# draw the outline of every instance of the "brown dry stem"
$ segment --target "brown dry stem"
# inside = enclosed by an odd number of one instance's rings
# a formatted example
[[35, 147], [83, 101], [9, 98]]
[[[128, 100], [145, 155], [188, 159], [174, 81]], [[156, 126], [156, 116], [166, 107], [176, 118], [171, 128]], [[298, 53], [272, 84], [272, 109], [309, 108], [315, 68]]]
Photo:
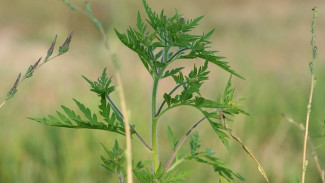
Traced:
[[254, 160], [258, 167], [258, 169], [264, 178], [267, 183], [269, 183], [269, 180], [266, 173], [264, 169], [257, 159], [256, 159], [254, 155], [250, 150], [241, 140], [237, 135], [228, 128], [226, 124], [226, 120], [225, 115], [221, 112], [223, 111], [219, 110], [220, 119], [222, 123], [221, 123], [227, 131], [230, 136], [242, 146], [242, 147], [250, 157]]

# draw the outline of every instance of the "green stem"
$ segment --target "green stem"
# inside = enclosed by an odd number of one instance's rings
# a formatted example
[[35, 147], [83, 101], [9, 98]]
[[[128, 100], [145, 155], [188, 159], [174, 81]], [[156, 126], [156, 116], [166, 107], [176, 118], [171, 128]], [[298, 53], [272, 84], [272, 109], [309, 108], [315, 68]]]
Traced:
[[156, 102], [158, 85], [159, 77], [158, 77], [154, 78], [154, 80], [152, 94], [152, 112], [151, 116], [152, 134], [152, 158], [155, 172], [158, 168], [159, 164], [158, 150], [157, 145], [157, 123], [159, 118], [156, 117]]
[[[159, 115], [166, 102], [165, 99], [160, 106], [156, 115], [157, 117]], [[169, 93], [169, 95], [171, 95], [181, 86], [183, 85], [179, 84], [177, 86], [172, 89]]]

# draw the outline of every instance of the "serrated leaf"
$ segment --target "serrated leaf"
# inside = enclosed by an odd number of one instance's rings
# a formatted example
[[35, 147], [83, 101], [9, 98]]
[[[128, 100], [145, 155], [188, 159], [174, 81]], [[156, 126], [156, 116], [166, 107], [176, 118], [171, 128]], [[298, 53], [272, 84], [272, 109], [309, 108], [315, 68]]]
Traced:
[[168, 175], [166, 179], [161, 182], [165, 183], [181, 183], [187, 179], [190, 174], [191, 176], [192, 171], [175, 171], [173, 172], [172, 172]]
[[89, 83], [91, 87], [91, 91], [92, 91], [98, 94], [98, 96], [103, 97], [109, 94], [113, 91], [115, 90], [115, 88], [114, 86], [110, 86], [111, 82], [111, 78], [108, 78], [106, 72], [107, 67], [106, 69], [105, 67], [102, 73], [101, 77], [98, 78], [97, 81], [92, 81], [87, 78], [88, 77], [82, 76], [88, 83]]
[[215, 172], [219, 173], [220, 176], [231, 182], [235, 182], [235, 178], [237, 178], [243, 181], [244, 180], [245, 180], [240, 174], [234, 171], [225, 163], [220, 159], [208, 154], [205, 152], [199, 152], [185, 157], [185, 159], [189, 160], [193, 160], [198, 162], [201, 163], [207, 164], [212, 166]]
[[101, 164], [103, 167], [112, 172], [117, 174], [119, 176], [124, 176], [122, 177], [124, 180], [126, 173], [126, 167], [125, 169], [126, 159], [124, 154], [124, 150], [121, 149], [117, 141], [116, 139], [113, 147], [112, 150], [108, 150], [103, 144], [101, 144], [105, 151], [107, 155], [105, 158], [105, 156], [101, 156], [101, 157], [103, 164]]
[[198, 26], [198, 22], [205, 16], [200, 16], [192, 20], [188, 21], [187, 21], [186, 25], [183, 26], [182, 29], [183, 32], [187, 32], [190, 31], [197, 26]]
[[175, 150], [179, 141], [178, 141], [174, 135], [174, 134], [171, 128], [170, 127], [169, 125], [167, 129], [168, 138], [169, 142], [170, 142], [172, 147], [173, 147], [173, 150]]
[[199, 135], [197, 131], [193, 133], [191, 137], [190, 142], [191, 153], [192, 155], [196, 153], [196, 152], [201, 146], [199, 139]]
[[152, 28], [156, 30], [157, 28], [157, 22], [159, 22], [159, 20], [158, 15], [154, 12], [152, 10], [147, 3], [146, 0], [142, 0], [144, 7], [148, 17], [149, 17], [149, 20], [146, 21], [152, 26]]
[[162, 77], [163, 78], [165, 78], [173, 75], [179, 72], [183, 69], [185, 68], [183, 67], [178, 67], [180, 68], [176, 68], [171, 70], [167, 70]]
[[142, 20], [141, 16], [139, 11], [138, 10], [137, 19], [137, 24], [136, 24], [138, 29], [143, 36], [145, 32], [146, 31], [146, 27], [147, 27]]
[[[48, 115], [48, 117], [46, 118], [34, 118], [30, 117], [27, 119], [30, 119], [41, 123], [47, 125], [60, 127], [71, 128], [77, 128], [96, 129], [108, 131], [117, 133], [123, 135], [125, 134], [125, 131], [124, 126], [112, 121], [105, 123], [98, 121], [97, 115], [91, 112], [89, 108], [85, 107], [83, 104], [78, 101], [74, 99], [75, 102], [79, 109], [84, 115], [87, 119], [84, 119], [78, 115], [77, 115], [75, 111], [67, 107], [62, 105], [61, 107], [65, 113], [66, 114], [60, 113], [62, 112], [57, 111], [58, 118], [52, 115]], [[109, 120], [116, 120], [116, 119], [112, 113]], [[105, 106], [108, 107], [104, 110], [108, 111], [109, 106]], [[106, 114], [103, 116], [108, 117], [109, 115], [107, 116]]]

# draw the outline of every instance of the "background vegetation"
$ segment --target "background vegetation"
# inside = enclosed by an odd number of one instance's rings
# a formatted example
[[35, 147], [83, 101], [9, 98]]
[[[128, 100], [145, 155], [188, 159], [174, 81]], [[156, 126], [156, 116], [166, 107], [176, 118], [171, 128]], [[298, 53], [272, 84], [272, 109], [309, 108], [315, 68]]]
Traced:
[[[72, 29], [75, 33], [69, 53], [48, 63], [35, 73], [34, 77], [21, 84], [18, 94], [0, 110], [0, 182], [76, 182], [80, 183], [101, 182], [116, 182], [116, 178], [100, 166], [100, 155], [104, 153], [100, 141], [110, 148], [114, 142], [113, 135], [100, 131], [73, 130], [49, 127], [27, 120], [26, 115], [35, 117], [54, 112], [61, 105], [73, 106], [72, 96], [84, 103], [94, 107], [98, 104], [97, 97], [89, 91], [88, 85], [81, 77], [81, 73], [95, 80], [104, 67], [108, 66], [108, 73], [114, 73], [112, 63], [102, 43], [101, 36], [86, 16], [69, 9], [60, 1], [40, 0], [32, 3], [21, 0], [14, 1], [2, 1], [0, 7], [0, 99], [4, 98], [19, 72], [23, 72], [41, 56], [46, 52], [55, 34], [59, 35], [58, 40], [61, 44]], [[247, 1], [243, 2], [233, 1], [216, 1], [202, 0], [166, 1], [147, 1], [156, 10], [163, 8], [171, 14], [176, 8], [187, 17], [206, 15], [198, 29], [207, 31], [216, 27], [216, 32], [212, 37], [213, 47], [226, 57], [232, 67], [247, 79], [233, 78], [233, 85], [236, 89], [238, 96], [246, 98], [244, 105], [251, 116], [242, 116], [235, 118], [234, 130], [254, 153], [265, 168], [271, 182], [293, 182], [300, 177], [303, 135], [299, 129], [293, 126], [280, 116], [283, 112], [299, 122], [304, 121], [310, 81], [308, 63], [312, 57], [310, 43], [310, 27], [312, 15], [311, 9], [316, 5], [319, 10], [316, 33], [319, 56], [316, 64], [316, 73], [318, 80], [314, 95], [310, 130], [310, 134], [325, 134], [325, 128], [325, 58], [323, 52], [325, 44], [325, 1]], [[149, 106], [150, 85], [149, 76], [135, 54], [118, 41], [113, 31], [113, 27], [123, 30], [134, 24], [137, 10], [143, 11], [141, 1], [122, 1], [114, 0], [106, 1], [92, 0], [94, 13], [104, 24], [113, 49], [121, 59], [121, 71], [126, 91], [127, 104], [131, 114], [131, 119], [145, 138], [149, 139], [149, 134], [145, 134], [140, 127], [147, 128], [150, 119]], [[263, 178], [259, 174], [255, 165], [236, 142], [230, 141], [233, 151], [229, 154], [206, 122], [198, 128], [203, 144], [214, 149], [219, 157], [225, 158], [233, 168], [245, 176], [248, 182], [262, 182]], [[162, 158], [167, 161], [171, 153], [166, 131], [168, 125], [174, 128], [174, 133], [180, 138], [193, 122], [201, 118], [200, 113], [188, 108], [171, 111], [173, 114], [163, 119], [160, 128], [159, 146]], [[213, 67], [216, 72], [203, 88], [210, 89], [203, 92], [211, 98], [223, 90], [228, 76], [220, 69]], [[210, 167], [191, 164], [186, 164], [190, 169], [197, 170], [198, 166], [202, 171], [194, 171], [188, 182], [196, 182], [204, 180], [208, 182], [216, 182], [216, 175]], [[320, 180], [310, 154], [306, 182], [319, 182]], [[134, 142], [133, 146], [134, 158], [143, 157], [150, 159], [150, 154], [137, 147], [142, 144]], [[320, 163], [325, 162], [325, 148], [319, 148]], [[159, 87], [171, 89], [170, 81], [165, 81]], [[315, 144], [324, 144], [324, 138], [314, 138]]]

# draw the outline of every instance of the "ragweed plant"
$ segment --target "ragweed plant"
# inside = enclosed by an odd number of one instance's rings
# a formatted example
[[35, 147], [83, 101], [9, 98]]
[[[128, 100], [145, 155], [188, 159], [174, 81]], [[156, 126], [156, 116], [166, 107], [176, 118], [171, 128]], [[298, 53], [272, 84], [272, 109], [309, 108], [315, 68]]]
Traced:
[[[227, 121], [237, 114], [247, 114], [238, 103], [240, 101], [235, 98], [235, 90], [231, 85], [231, 79], [233, 75], [242, 78], [238, 73], [231, 69], [227, 62], [223, 61], [224, 57], [216, 55], [217, 51], [211, 49], [211, 43], [210, 39], [214, 30], [200, 34], [191, 34], [192, 30], [197, 27], [203, 16], [188, 21], [182, 15], [177, 12], [169, 18], [163, 10], [158, 14], [151, 9], [145, 0], [142, 1], [148, 18], [144, 20], [138, 11], [135, 29], [131, 27], [124, 33], [115, 29], [116, 35], [123, 44], [138, 54], [139, 58], [153, 80], [151, 100], [151, 115], [149, 133], [151, 129], [151, 145], [145, 141], [137, 131], [134, 125], [128, 123], [125, 109], [120, 110], [110, 97], [111, 93], [115, 91], [115, 87], [111, 85], [111, 77], [107, 77], [106, 68], [97, 80], [93, 81], [84, 76], [82, 77], [89, 83], [92, 92], [96, 93], [99, 98], [98, 112], [93, 112], [78, 100], [73, 99], [80, 111], [79, 113], [65, 106], [61, 106], [63, 112], [57, 111], [56, 116], [50, 115], [44, 118], [29, 118], [44, 124], [59, 127], [97, 129], [103, 130], [126, 136], [129, 132], [132, 136], [137, 136], [152, 156], [152, 168], [142, 161], [130, 163], [130, 157], [126, 156], [116, 140], [113, 150], [105, 149], [107, 155], [102, 157], [103, 165], [106, 169], [116, 173], [120, 183], [128, 176], [128, 182], [132, 182], [132, 176], [127, 169], [132, 167], [134, 176], [142, 182], [147, 183], [159, 182], [163, 183], [184, 181], [190, 172], [177, 169], [178, 165], [187, 161], [194, 161], [210, 165], [219, 175], [221, 182], [236, 182], [236, 179], [243, 180], [245, 179], [215, 155], [212, 149], [200, 150], [201, 144], [198, 132], [191, 133], [200, 123], [206, 120], [224, 145], [230, 150], [228, 141], [230, 136], [240, 143], [249, 154], [254, 157], [248, 149], [232, 131]], [[190, 106], [201, 112], [204, 117], [195, 123], [180, 140], [176, 139], [170, 127], [168, 131], [168, 136], [173, 148], [169, 162], [160, 161], [157, 139], [157, 127], [161, 117], [165, 115], [171, 110], [182, 106]], [[214, 99], [208, 99], [201, 94], [201, 87], [209, 78], [209, 67], [216, 65], [231, 75], [222, 95]], [[106, 40], [102, 25], [93, 15], [89, 3], [85, 3], [85, 11], [67, 0], [63, 0], [71, 9], [80, 11], [88, 16], [100, 31]], [[173, 63], [190, 59], [194, 59], [203, 63], [193, 66], [188, 75], [183, 71], [184, 67], [173, 67]], [[171, 77], [174, 81], [174, 88], [170, 91], [165, 91], [162, 97], [157, 95], [160, 81]], [[188, 153], [178, 153], [188, 136], [190, 139]], [[262, 167], [257, 164], [267, 182], [269, 182]], [[115, 55], [111, 54], [118, 70], [118, 64]], [[156, 99], [162, 99], [161, 103]]]

